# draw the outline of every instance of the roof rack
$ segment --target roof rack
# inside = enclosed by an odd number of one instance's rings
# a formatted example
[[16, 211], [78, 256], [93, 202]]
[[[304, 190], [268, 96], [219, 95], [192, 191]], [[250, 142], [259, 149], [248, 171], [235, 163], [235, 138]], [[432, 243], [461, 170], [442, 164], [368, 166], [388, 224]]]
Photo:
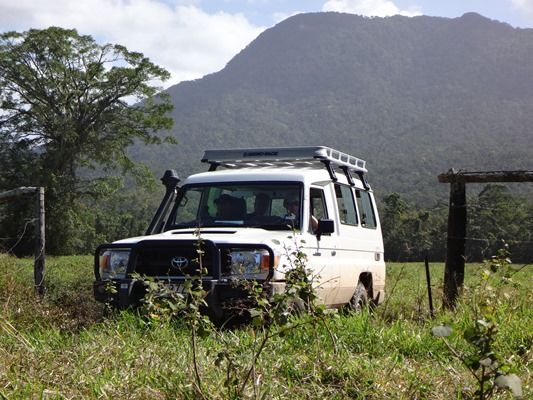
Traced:
[[272, 166], [301, 167], [305, 166], [309, 167], [326, 166], [332, 180], [337, 181], [334, 169], [336, 166], [343, 171], [352, 186], [354, 184], [350, 172], [356, 173], [360, 178], [366, 188], [368, 185], [362, 175], [367, 171], [365, 161], [358, 158], [328, 147], [322, 146], [304, 146], [302, 147], [283, 147], [261, 148], [234, 149], [218, 150], [206, 150], [201, 161], [210, 164], [209, 171], [214, 171], [220, 166], [226, 168], [267, 167]]

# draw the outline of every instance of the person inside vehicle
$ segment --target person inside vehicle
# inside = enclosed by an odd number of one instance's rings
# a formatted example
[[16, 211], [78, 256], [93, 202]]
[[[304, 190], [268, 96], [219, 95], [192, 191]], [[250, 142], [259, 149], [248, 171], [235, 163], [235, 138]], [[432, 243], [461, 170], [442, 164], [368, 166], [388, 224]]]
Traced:
[[223, 194], [213, 201], [217, 207], [216, 219], [228, 220], [235, 219], [235, 209], [237, 198], [227, 194]]
[[284, 219], [294, 221], [297, 223], [299, 219], [300, 205], [299, 199], [297, 195], [290, 195], [285, 198], [283, 204], [287, 211], [286, 216], [285, 214]]
[[[300, 216], [299, 217], [300, 209], [300, 203], [299, 196], [293, 195], [285, 198], [283, 206], [287, 209], [287, 213], [284, 217], [285, 220], [291, 224], [294, 228], [298, 228], [299, 224]], [[309, 226], [314, 233], [318, 227], [318, 219], [310, 213], [310, 219]]]
[[270, 205], [270, 197], [265, 193], [258, 193], [255, 197], [254, 206], [254, 210], [253, 212], [248, 214], [246, 218], [250, 218], [266, 216]]

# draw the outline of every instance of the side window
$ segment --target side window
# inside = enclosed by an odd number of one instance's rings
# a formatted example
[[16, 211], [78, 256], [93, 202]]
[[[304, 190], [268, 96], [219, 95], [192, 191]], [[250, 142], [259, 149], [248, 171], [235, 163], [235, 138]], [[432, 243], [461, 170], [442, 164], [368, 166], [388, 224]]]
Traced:
[[179, 223], [179, 222], [195, 220], [200, 216], [204, 216], [209, 214], [207, 206], [203, 210], [201, 207], [201, 202], [203, 191], [202, 189], [197, 189], [195, 190], [189, 190], [181, 199], [179, 207], [177, 213], [174, 218], [174, 221]]
[[335, 190], [340, 217], [340, 221], [342, 224], [353, 225], [357, 225], [357, 215], [354, 201], [351, 188], [347, 186], [335, 184]]
[[323, 219], [327, 219], [328, 217], [327, 211], [324, 198], [324, 194], [322, 189], [314, 188], [310, 188], [310, 205], [311, 209], [310, 211], [310, 215], [315, 217], [318, 220]]
[[356, 190], [356, 195], [359, 212], [361, 220], [361, 225], [366, 228], [374, 229], [377, 225], [376, 218], [370, 195], [370, 193], [363, 191]]

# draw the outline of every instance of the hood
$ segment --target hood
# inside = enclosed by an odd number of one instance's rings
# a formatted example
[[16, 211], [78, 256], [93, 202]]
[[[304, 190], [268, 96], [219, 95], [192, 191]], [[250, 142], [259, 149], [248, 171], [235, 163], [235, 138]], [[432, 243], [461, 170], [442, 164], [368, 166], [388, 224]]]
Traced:
[[[234, 243], [249, 244], [265, 244], [271, 247], [277, 247], [285, 243], [294, 243], [294, 234], [290, 231], [272, 231], [255, 228], [221, 227], [219, 228], [205, 228], [200, 230], [200, 237], [205, 240], [209, 240], [215, 243], [222, 244]], [[197, 230], [188, 228], [184, 229], [171, 230], [163, 233], [153, 235], [136, 237], [124, 239], [112, 242], [116, 244], [134, 244], [144, 240], [160, 240], [164, 241], [185, 240], [198, 240]]]

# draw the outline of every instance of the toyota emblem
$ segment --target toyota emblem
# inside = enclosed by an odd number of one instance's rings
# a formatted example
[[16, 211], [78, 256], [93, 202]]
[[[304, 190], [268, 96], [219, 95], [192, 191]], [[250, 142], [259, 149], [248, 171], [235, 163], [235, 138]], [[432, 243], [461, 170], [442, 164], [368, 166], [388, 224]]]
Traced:
[[186, 257], [180, 256], [178, 256], [171, 259], [171, 266], [178, 269], [182, 269], [188, 266], [189, 262], [189, 261]]

